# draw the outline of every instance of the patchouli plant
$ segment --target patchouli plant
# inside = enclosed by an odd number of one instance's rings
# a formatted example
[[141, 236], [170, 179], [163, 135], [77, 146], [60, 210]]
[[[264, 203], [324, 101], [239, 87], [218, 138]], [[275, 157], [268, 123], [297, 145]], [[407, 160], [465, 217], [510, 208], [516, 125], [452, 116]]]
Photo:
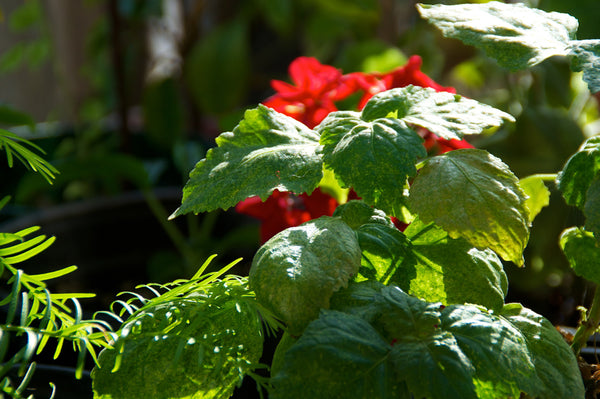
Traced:
[[[274, 328], [280, 320], [285, 331], [273, 359], [268, 380], [257, 379], [271, 398], [584, 398], [585, 389], [575, 356], [600, 319], [600, 299], [596, 300], [570, 346], [546, 318], [516, 303], [505, 303], [508, 286], [503, 260], [523, 267], [530, 225], [549, 197], [543, 182], [556, 180], [568, 203], [583, 209], [586, 225], [565, 231], [560, 242], [577, 273], [599, 283], [598, 267], [600, 152], [597, 138], [591, 138], [557, 175], [532, 176], [520, 181], [502, 160], [482, 149], [454, 147], [452, 151], [430, 152], [424, 144], [429, 133], [440, 140], [459, 141], [515, 120], [510, 114], [431, 84], [396, 84], [384, 75], [344, 75], [305, 58], [291, 71], [295, 85], [276, 83], [277, 95], [247, 112], [233, 131], [222, 133], [206, 156], [196, 164], [183, 191], [183, 202], [172, 216], [231, 208], [253, 197], [254, 204], [274, 198], [303, 201], [338, 184], [337, 208], [333, 213], [309, 220], [276, 233], [272, 230], [253, 259], [248, 281], [231, 277], [191, 289], [190, 281], [173, 287], [171, 300], [145, 302], [131, 312], [113, 347], [103, 352], [93, 380], [97, 397], [124, 398], [140, 392], [154, 397], [227, 398], [245, 373], [255, 375], [262, 341], [261, 316]], [[521, 5], [490, 2], [486, 4], [418, 6], [421, 15], [448, 36], [474, 45], [511, 70], [530, 67], [555, 54], [570, 57], [574, 71], [581, 71], [592, 92], [599, 90], [597, 41], [576, 41], [577, 21], [569, 15], [544, 12]], [[351, 92], [365, 91], [355, 110], [338, 110], [334, 102]], [[141, 363], [158, 367], [169, 352], [175, 359], [163, 373], [137, 371]], [[161, 391], [146, 387], [160, 380]]]

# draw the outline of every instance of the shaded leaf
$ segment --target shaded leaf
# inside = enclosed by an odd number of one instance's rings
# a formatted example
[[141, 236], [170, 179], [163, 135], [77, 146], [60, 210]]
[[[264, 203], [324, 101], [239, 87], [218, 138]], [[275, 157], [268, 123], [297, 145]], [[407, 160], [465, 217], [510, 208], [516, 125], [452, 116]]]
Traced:
[[338, 218], [324, 216], [278, 233], [261, 247], [254, 257], [250, 271], [250, 284], [260, 302], [288, 325], [290, 333], [296, 335], [302, 332], [310, 321], [317, 318], [320, 310], [329, 307], [329, 300], [333, 293], [342, 287], [347, 286], [349, 280], [357, 274], [360, 263], [360, 250], [354, 231]]
[[447, 92], [439, 92], [431, 88], [425, 88], [411, 85], [405, 87], [388, 90], [377, 94], [369, 100], [362, 112], [362, 118], [367, 121], [385, 117], [391, 113], [395, 113], [396, 117], [407, 123], [426, 128], [431, 132], [445, 139], [462, 139], [463, 135], [478, 134], [488, 128], [501, 125], [505, 121], [515, 121], [511, 115], [485, 104]]
[[384, 225], [391, 227], [394, 226], [391, 220], [386, 216], [384, 212], [367, 204], [361, 200], [351, 200], [337, 207], [333, 215], [341, 217], [344, 222], [353, 229], [355, 230], [368, 223], [372, 223]]
[[336, 311], [323, 311], [320, 317], [311, 323], [302, 336], [285, 353], [281, 369], [273, 378], [273, 398], [297, 399], [312, 398], [316, 399], [345, 398], [365, 399], [378, 398], [394, 398], [409, 399], [410, 397], [400, 376], [395, 373], [389, 361], [390, 346], [368, 322], [356, 316]]
[[[521, 389], [534, 395], [537, 391], [534, 385], [540, 382], [536, 377], [524, 337], [510, 322], [471, 305], [458, 305], [445, 308], [438, 303], [430, 303], [408, 295], [398, 288], [391, 286], [373, 290], [371, 282], [363, 282], [349, 287], [355, 308], [345, 306], [345, 312], [323, 310], [318, 319], [310, 323], [301, 337], [286, 352], [279, 371], [273, 381], [277, 397], [353, 398], [392, 397], [406, 398], [410, 397], [438, 399], [491, 398], [518, 396]], [[341, 296], [347, 296], [348, 292], [341, 292]]]
[[522, 254], [529, 237], [529, 228], [528, 211], [525, 205], [526, 197], [518, 184], [518, 180], [506, 165], [499, 159], [483, 150], [473, 149], [462, 149], [449, 152], [429, 159], [416, 177], [410, 190], [409, 206], [426, 223], [433, 221], [449, 233], [450, 237], [455, 238], [461, 237], [477, 248], [482, 249], [490, 248], [503, 258], [519, 265], [523, 264]]
[[576, 206], [583, 211], [587, 198], [587, 193], [592, 181], [600, 170], [600, 136], [594, 136], [585, 141], [581, 146], [576, 153], [571, 156], [563, 168], [559, 173], [557, 179], [557, 185], [568, 205]]
[[585, 224], [585, 229], [592, 232], [598, 241], [600, 242], [600, 176], [597, 175], [591, 183], [586, 195], [587, 199], [584, 206]]
[[197, 213], [221, 208], [226, 209], [251, 196], [260, 196], [264, 201], [274, 190], [294, 192], [298, 194], [313, 191], [323, 176], [321, 156], [316, 153], [319, 137], [315, 132], [293, 119], [261, 105], [257, 108], [246, 111], [244, 118], [232, 132], [222, 133], [216, 140], [218, 147], [209, 150], [205, 158], [198, 163], [190, 174], [190, 178], [183, 190], [183, 198], [181, 207], [175, 211], [172, 217], [191, 212]]
[[531, 355], [538, 379], [542, 382], [539, 386], [539, 391], [535, 396], [541, 399], [560, 399], [581, 398], [585, 396], [583, 383], [577, 362], [573, 351], [553, 325], [544, 317], [518, 304], [507, 304], [500, 315], [506, 319], [521, 332], [525, 339], [528, 351]]
[[367, 202], [392, 215], [401, 216], [407, 179], [416, 173], [415, 163], [417, 159], [426, 155], [423, 140], [417, 133], [400, 120], [383, 118], [372, 121], [366, 121], [360, 118], [360, 113], [349, 111], [332, 113], [314, 129], [321, 134], [320, 142], [323, 146], [323, 161], [326, 167], [332, 169], [342, 186], [354, 188], [357, 194]]
[[573, 71], [579, 72], [583, 72], [583, 80], [586, 82], [591, 93], [596, 93], [600, 91], [600, 40], [575, 40], [569, 43], [569, 54], [571, 57], [571, 67]]
[[[456, 338], [458, 345], [472, 361], [475, 368], [478, 388], [485, 392], [491, 390], [495, 395], [489, 397], [518, 397], [521, 390], [535, 397], [538, 389], [539, 381], [536, 377], [533, 363], [526, 346], [526, 341], [518, 329], [504, 319], [472, 306], [453, 305], [445, 309], [442, 313], [442, 328], [451, 332]], [[478, 397], [486, 397], [481, 392]]]
[[497, 60], [500, 65], [512, 70], [522, 69], [533, 66], [554, 55], [564, 55], [568, 53], [567, 47], [574, 38], [578, 27], [577, 19], [567, 14], [552, 12], [546, 12], [520, 4], [507, 4], [495, 1], [481, 4], [441, 5], [431, 5], [419, 4], [417, 7], [422, 17], [439, 29], [445, 37], [454, 38], [483, 50], [487, 55]]
[[595, 283], [600, 285], [600, 248], [593, 233], [589, 232], [577, 227], [574, 227], [564, 230], [560, 237], [559, 243], [569, 262], [574, 271], [577, 275]]

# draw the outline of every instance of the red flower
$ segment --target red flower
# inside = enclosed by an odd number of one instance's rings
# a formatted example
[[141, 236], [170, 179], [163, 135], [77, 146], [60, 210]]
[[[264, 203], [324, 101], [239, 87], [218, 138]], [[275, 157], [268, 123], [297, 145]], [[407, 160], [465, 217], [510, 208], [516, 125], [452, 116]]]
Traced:
[[427, 150], [429, 154], [440, 154], [448, 152], [454, 150], [464, 148], [475, 148], [465, 140], [451, 139], [450, 140], [441, 138], [430, 132], [426, 130], [423, 130], [424, 145]]
[[287, 192], [282, 192], [275, 190], [265, 202], [262, 202], [259, 197], [251, 197], [239, 203], [236, 207], [237, 212], [251, 216], [261, 220], [261, 227], [260, 231], [262, 244], [279, 232], [289, 227], [297, 226], [305, 222], [325, 215], [331, 216], [338, 204], [337, 201], [317, 188], [310, 196], [306, 194], [297, 195]]
[[277, 93], [266, 100], [263, 104], [291, 117], [312, 128], [322, 121], [329, 113], [338, 110], [333, 102], [343, 99], [352, 93], [343, 81], [341, 71], [331, 66], [324, 65], [314, 58], [308, 57], [299, 57], [290, 64], [289, 73], [294, 85], [278, 80], [274, 80], [270, 83]]

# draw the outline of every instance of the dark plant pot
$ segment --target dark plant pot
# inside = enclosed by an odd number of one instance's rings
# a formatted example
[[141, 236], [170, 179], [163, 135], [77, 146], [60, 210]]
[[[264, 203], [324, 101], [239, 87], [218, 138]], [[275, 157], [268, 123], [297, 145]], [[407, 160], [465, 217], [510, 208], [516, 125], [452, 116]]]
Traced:
[[[159, 251], [175, 251], [174, 245], [148, 206], [141, 192], [134, 191], [115, 196], [61, 205], [38, 211], [0, 225], [0, 232], [15, 232], [31, 226], [41, 226], [37, 233], [56, 237], [54, 244], [33, 258], [17, 266], [31, 274], [47, 272], [71, 265], [77, 265], [78, 270], [62, 278], [49, 281], [49, 289], [58, 292], [90, 292], [98, 295], [93, 299], [83, 299], [81, 303], [84, 311], [92, 312], [107, 309], [117, 293], [134, 289], [137, 285], [152, 282], [166, 282], [171, 280], [157, 281], [148, 271], [149, 260]], [[168, 212], [175, 210], [181, 203], [181, 187], [166, 187], [154, 190], [154, 194]], [[218, 215], [216, 237], [243, 223], [248, 223], [248, 218], [233, 212], [224, 212]], [[220, 265], [242, 256], [249, 263], [253, 254], [247, 247], [217, 256]], [[164, 275], [175, 278], [187, 278], [181, 270], [165, 271]], [[185, 220], [183, 216], [174, 221], [184, 232]], [[164, 270], [176, 265], [165, 264]], [[241, 274], [248, 271], [236, 269]]]

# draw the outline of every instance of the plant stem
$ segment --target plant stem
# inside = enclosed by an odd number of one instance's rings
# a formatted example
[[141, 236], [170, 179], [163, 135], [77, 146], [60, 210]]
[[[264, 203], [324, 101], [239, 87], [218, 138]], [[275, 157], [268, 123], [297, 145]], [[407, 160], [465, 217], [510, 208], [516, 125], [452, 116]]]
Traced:
[[528, 177], [533, 177], [538, 178], [544, 181], [550, 181], [552, 182], [556, 180], [557, 176], [557, 174], [535, 174]]
[[176, 226], [168, 222], [168, 214], [152, 190], [146, 189], [141, 191], [149, 207], [179, 252], [189, 264], [193, 265], [197, 262], [197, 257], [195, 252], [187, 243], [186, 239]]
[[576, 355], [578, 355], [582, 348], [585, 346], [588, 339], [597, 329], [600, 323], [600, 290], [597, 285], [591, 306], [587, 313], [585, 320], [580, 324], [573, 338], [571, 347]]

